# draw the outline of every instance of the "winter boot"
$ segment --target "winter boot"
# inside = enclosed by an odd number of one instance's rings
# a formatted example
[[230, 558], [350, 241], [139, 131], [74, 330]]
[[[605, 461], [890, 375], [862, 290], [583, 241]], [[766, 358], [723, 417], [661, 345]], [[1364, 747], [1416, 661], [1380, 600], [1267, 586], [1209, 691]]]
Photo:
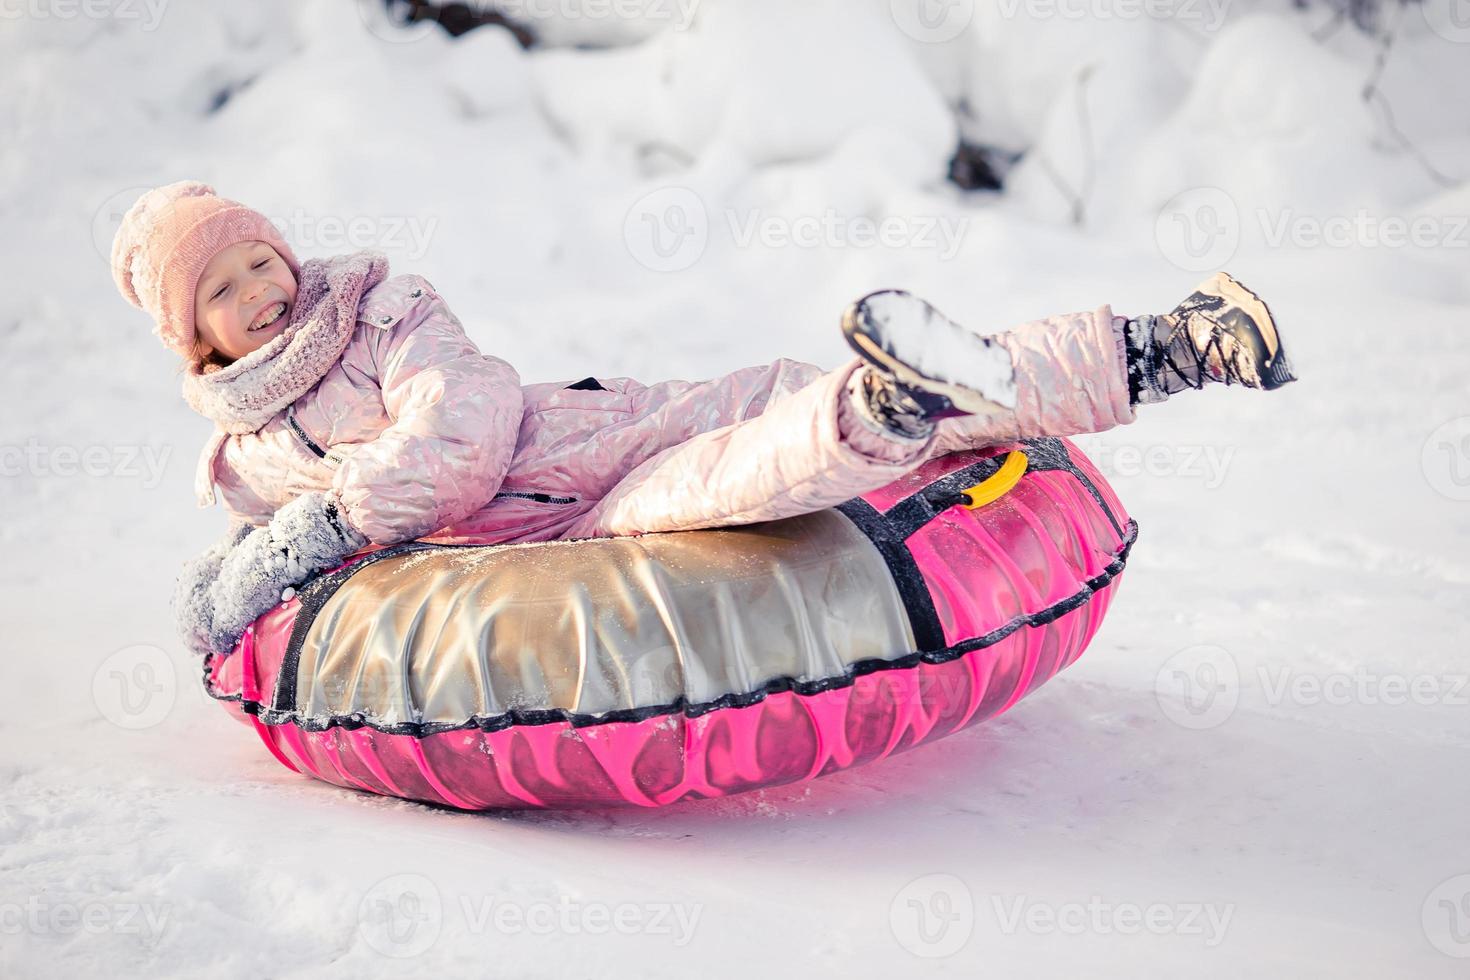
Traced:
[[1010, 352], [990, 338], [979, 336], [949, 319], [925, 301], [904, 291], [886, 290], [870, 294], [853, 303], [844, 314], [842, 328], [847, 342], [866, 363], [862, 379], [863, 409], [869, 418], [878, 420], [887, 430], [908, 438], [926, 437], [936, 420], [947, 417], [994, 413], [1014, 408], [1018, 394]]
[[1271, 390], [1298, 379], [1292, 373], [1271, 313], [1262, 299], [1222, 271], [1196, 288], [1193, 293], [1168, 314], [1130, 319], [1125, 326], [1130, 395], [1133, 404], [1161, 402], [1170, 394], [1190, 388], [1197, 389], [1211, 382]]

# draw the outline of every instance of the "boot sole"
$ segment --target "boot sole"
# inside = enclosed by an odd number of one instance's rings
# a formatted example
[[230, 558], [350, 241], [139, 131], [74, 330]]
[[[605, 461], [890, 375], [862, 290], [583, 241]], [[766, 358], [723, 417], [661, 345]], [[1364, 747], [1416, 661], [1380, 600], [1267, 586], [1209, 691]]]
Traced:
[[1001, 414], [1012, 411], [1015, 405], [1014, 364], [1010, 378], [1009, 402], [990, 397], [978, 388], [964, 385], [953, 379], [941, 379], [921, 372], [885, 348], [875, 337], [880, 328], [869, 325], [872, 298], [882, 296], [902, 296], [908, 301], [921, 305], [948, 328], [976, 342], [975, 349], [993, 358], [993, 350], [1005, 351], [992, 341], [972, 333], [942, 314], [923, 300], [901, 291], [891, 290], [870, 294], [852, 304], [843, 314], [842, 330], [847, 343], [868, 364], [893, 376], [899, 383], [945, 397], [956, 409], [971, 415]]

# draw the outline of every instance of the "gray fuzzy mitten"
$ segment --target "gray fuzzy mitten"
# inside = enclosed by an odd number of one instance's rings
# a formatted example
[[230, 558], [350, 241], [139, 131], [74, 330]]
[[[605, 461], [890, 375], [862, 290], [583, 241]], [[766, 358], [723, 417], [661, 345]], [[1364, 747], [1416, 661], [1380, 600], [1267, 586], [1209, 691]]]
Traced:
[[230, 652], [248, 625], [282, 599], [283, 591], [334, 565], [369, 542], [343, 519], [337, 498], [318, 492], [304, 494], [279, 509], [268, 525], [249, 532], [221, 563], [219, 573], [208, 590], [212, 613], [207, 639], [210, 650]]
[[176, 581], [173, 595], [170, 603], [179, 635], [187, 648], [201, 655], [208, 652], [210, 628], [213, 617], [213, 600], [209, 590], [218, 575], [224, 559], [252, 530], [251, 524], [233, 523], [222, 538], [199, 555], [185, 563]]

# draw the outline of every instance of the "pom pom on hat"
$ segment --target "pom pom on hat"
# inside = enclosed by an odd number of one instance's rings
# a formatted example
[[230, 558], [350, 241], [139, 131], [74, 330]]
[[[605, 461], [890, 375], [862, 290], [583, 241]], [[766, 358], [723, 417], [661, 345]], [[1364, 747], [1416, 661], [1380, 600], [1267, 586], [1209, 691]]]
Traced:
[[124, 216], [112, 243], [111, 258], [113, 277], [124, 299], [154, 317], [154, 333], [170, 350], [187, 357], [196, 345], [197, 334], [194, 322], [194, 294], [200, 277], [214, 254], [241, 241], [262, 241], [270, 244], [299, 279], [300, 264], [273, 224], [263, 215], [235, 201], [219, 197], [211, 186], [198, 181], [185, 180], [155, 188], [141, 195]]

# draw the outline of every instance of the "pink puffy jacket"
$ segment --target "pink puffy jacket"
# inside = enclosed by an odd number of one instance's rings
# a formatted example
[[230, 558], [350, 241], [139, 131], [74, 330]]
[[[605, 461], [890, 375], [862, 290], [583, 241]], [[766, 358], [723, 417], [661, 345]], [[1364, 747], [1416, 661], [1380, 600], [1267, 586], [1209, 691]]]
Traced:
[[216, 431], [200, 458], [195, 485], [201, 507], [215, 503], [217, 487], [231, 517], [259, 527], [290, 499], [309, 491], [335, 492], [350, 523], [377, 546], [415, 539], [501, 543], [708, 527], [780, 518], [827, 507], [887, 483], [935, 454], [1019, 438], [1096, 431], [1133, 420], [1121, 354], [1109, 308], [1037, 321], [1002, 336], [1016, 360], [1020, 401], [1014, 414], [944, 421], [928, 443], [902, 443], [854, 426], [843, 392], [857, 360], [831, 372], [789, 360], [743, 369], [710, 381], [644, 385], [625, 377], [524, 385], [510, 363], [479, 351], [440, 296], [421, 276], [398, 275], [379, 284], [361, 297], [358, 327], [339, 361], [316, 386], [255, 433], [232, 436]]

